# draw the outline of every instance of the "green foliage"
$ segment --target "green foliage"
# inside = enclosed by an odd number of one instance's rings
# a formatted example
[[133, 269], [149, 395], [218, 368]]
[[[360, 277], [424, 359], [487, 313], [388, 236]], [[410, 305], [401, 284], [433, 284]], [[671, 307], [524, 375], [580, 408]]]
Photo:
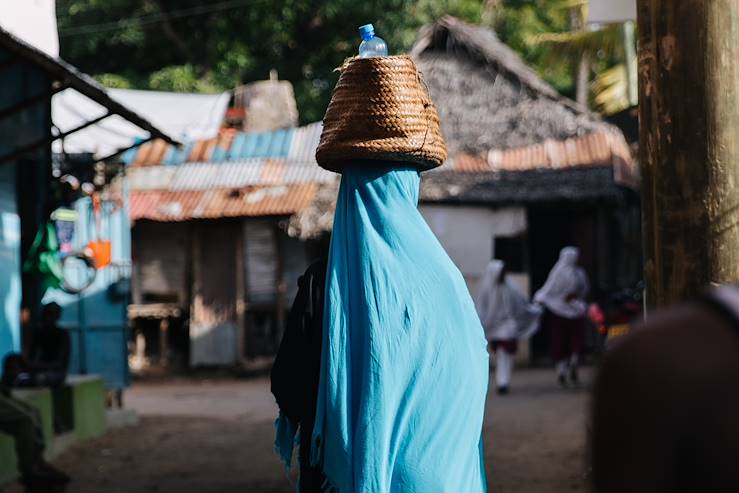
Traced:
[[104, 74], [99, 74], [94, 77], [97, 81], [106, 87], [110, 88], [121, 89], [130, 89], [134, 87], [134, 85], [130, 80], [123, 76], [119, 74], [103, 73]]
[[[181, 91], [207, 91], [232, 89], [237, 84], [268, 78], [270, 69], [277, 69], [280, 78], [293, 82], [303, 123], [321, 119], [338, 75], [332, 70], [356, 52], [359, 41], [356, 27], [373, 21], [379, 35], [386, 39], [392, 52], [403, 52], [409, 48], [419, 27], [445, 14], [455, 15], [472, 22], [480, 22], [484, 0], [331, 0], [57, 0], [62, 56], [88, 73], [101, 75], [100, 80], [119, 88], [125, 79], [131, 87]], [[102, 74], [117, 74], [118, 79]]]
[[62, 56], [108, 86], [180, 91], [208, 92], [231, 89], [239, 84], [267, 78], [271, 69], [276, 69], [280, 78], [293, 82], [302, 123], [321, 120], [338, 75], [334, 70], [346, 58], [355, 54], [359, 43], [357, 26], [371, 21], [394, 53], [404, 52], [410, 47], [420, 27], [446, 14], [454, 15], [470, 22], [487, 24], [496, 29], [501, 39], [512, 47], [550, 83], [567, 95], [573, 95], [573, 59], [552, 59], [550, 47], [530, 42], [535, 37], [550, 33], [566, 33], [570, 26], [569, 14], [550, 0], [176, 0], [57, 0]]
[[219, 88], [209, 80], [209, 77], [198, 77], [195, 68], [189, 64], [165, 67], [151, 74], [148, 81], [148, 87], [154, 90], [178, 92], [218, 92]]
[[[590, 66], [595, 77], [590, 87], [592, 102], [597, 109], [606, 113], [615, 113], [630, 106], [627, 70], [623, 62], [625, 57], [623, 28], [620, 24], [610, 24], [591, 30], [586, 29], [561, 32], [547, 32], [531, 35], [527, 41], [531, 46], [545, 48], [545, 56], [543, 61], [549, 65], [563, 64], [585, 58], [590, 61]], [[571, 26], [573, 15], [577, 24], [584, 26], [587, 18], [588, 0], [558, 0], [552, 3], [552, 8], [569, 13]]]
[[570, 17], [568, 12], [558, 7], [556, 3], [549, 0], [506, 0], [497, 4], [491, 12], [492, 24], [501, 40], [517, 51], [528, 64], [535, 68], [544, 79], [565, 95], [574, 96], [574, 81], [573, 76], [576, 60], [560, 60], [552, 61], [546, 47], [530, 43], [536, 36], [554, 32], [568, 32], [570, 28]]

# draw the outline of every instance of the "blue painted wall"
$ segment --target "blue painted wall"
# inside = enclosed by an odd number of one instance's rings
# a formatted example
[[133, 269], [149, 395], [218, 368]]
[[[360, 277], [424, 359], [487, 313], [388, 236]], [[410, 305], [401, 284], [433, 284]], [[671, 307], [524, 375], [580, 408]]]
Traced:
[[[99, 238], [112, 240], [112, 265], [98, 270], [94, 283], [77, 296], [58, 290], [51, 290], [45, 294], [44, 302], [55, 301], [64, 308], [60, 325], [70, 331], [72, 342], [72, 351], [70, 369], [72, 373], [100, 374], [109, 389], [122, 389], [130, 384], [127, 344], [128, 340], [127, 309], [130, 297], [131, 253], [130, 227], [126, 205], [104, 202]], [[96, 238], [95, 221], [91, 201], [87, 199], [81, 199], [76, 203], [77, 217], [74, 241], [75, 250], [83, 248], [88, 242]], [[65, 276], [81, 275], [67, 269]], [[111, 292], [120, 287], [117, 295]]]
[[[16, 352], [20, 350], [20, 312], [22, 293], [21, 262], [21, 221], [18, 204], [18, 170], [19, 162], [11, 160], [0, 163], [0, 361], [8, 352]], [[22, 145], [36, 141], [49, 134], [49, 102], [42, 102], [15, 113], [0, 120], [0, 155], [7, 155]], [[4, 68], [0, 73], [0, 109], [8, 108], [30, 97], [37, 96], [49, 90], [50, 83], [39, 70], [23, 62], [19, 61]], [[33, 160], [43, 153], [43, 149], [36, 154], [30, 153], [24, 156], [23, 165], [43, 165], [50, 166], [50, 160], [42, 163]], [[0, 63], [7, 61], [11, 55], [0, 47]]]
[[17, 212], [15, 188], [16, 184], [14, 163], [0, 165], [0, 361], [7, 353], [20, 351], [20, 306], [21, 302], [20, 251], [20, 219]]

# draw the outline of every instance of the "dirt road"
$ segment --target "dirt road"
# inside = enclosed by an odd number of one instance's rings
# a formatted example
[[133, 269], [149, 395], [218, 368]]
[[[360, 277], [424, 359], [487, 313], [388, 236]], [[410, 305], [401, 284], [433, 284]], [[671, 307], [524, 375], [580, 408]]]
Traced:
[[[76, 479], [67, 491], [71, 493], [289, 493], [294, 491], [272, 450], [274, 407], [266, 379], [247, 381], [177, 381], [164, 384], [140, 384], [133, 387], [126, 396], [128, 406], [137, 410], [141, 416], [140, 425], [115, 431], [102, 438], [76, 447], [59, 457], [56, 463]], [[560, 390], [554, 386], [551, 371], [529, 370], [515, 373], [513, 393], [503, 398], [490, 394], [485, 428], [486, 460], [491, 491], [495, 493], [584, 493], [583, 455], [587, 393], [583, 390]], [[17, 485], [3, 490], [9, 493], [20, 493]]]

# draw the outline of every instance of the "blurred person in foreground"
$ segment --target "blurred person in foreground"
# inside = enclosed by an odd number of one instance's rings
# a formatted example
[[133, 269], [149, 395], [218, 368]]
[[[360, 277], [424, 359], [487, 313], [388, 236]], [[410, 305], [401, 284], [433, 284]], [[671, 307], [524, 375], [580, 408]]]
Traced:
[[508, 280], [504, 262], [493, 259], [486, 268], [476, 303], [476, 308], [495, 359], [495, 379], [498, 393], [504, 395], [508, 393], [514, 362], [514, 358], [518, 348], [518, 340], [530, 337], [537, 329], [542, 311], [539, 306], [531, 305], [528, 300], [513, 283]]
[[559, 259], [550, 272], [544, 286], [536, 292], [534, 300], [546, 309], [542, 322], [551, 333], [552, 356], [555, 362], [558, 382], [565, 387], [567, 383], [567, 376], [573, 385], [578, 385], [578, 370], [579, 360], [584, 348], [585, 342], [586, 316], [588, 307], [586, 301], [590, 286], [587, 275], [579, 264], [580, 250], [569, 245], [561, 250]]
[[723, 287], [700, 300], [653, 315], [644, 326], [636, 330], [608, 352], [596, 382], [593, 403], [593, 429], [591, 446], [594, 489], [595, 493], [739, 492], [739, 378], [739, 288]]

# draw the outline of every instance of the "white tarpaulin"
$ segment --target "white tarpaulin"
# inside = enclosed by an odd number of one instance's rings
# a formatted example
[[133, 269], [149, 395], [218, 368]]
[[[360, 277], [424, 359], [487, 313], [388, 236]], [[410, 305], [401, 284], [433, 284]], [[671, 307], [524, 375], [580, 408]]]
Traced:
[[53, 57], [59, 57], [59, 46], [56, 17], [55, 0], [0, 0], [0, 26], [7, 31], [23, 41]]
[[636, 4], [636, 0], [590, 0], [589, 11], [589, 17], [588, 22], [593, 23], [615, 23], [636, 20], [637, 15]]
[[[138, 140], [149, 138], [153, 130], [160, 138], [175, 135], [197, 139], [214, 136], [217, 132], [229, 101], [229, 94], [203, 95], [169, 95], [162, 93], [139, 91], [105, 90], [59, 59], [59, 46], [56, 15], [55, 0], [0, 0], [0, 31], [5, 42], [23, 51], [24, 55], [52, 72], [60, 71], [66, 74], [61, 78], [69, 88], [52, 97], [52, 121], [62, 133], [71, 131], [111, 111], [118, 113], [66, 137], [65, 141], [57, 140], [52, 145], [54, 152], [62, 151], [62, 146], [68, 152], [90, 152], [99, 157], [104, 157], [133, 144]], [[172, 131], [166, 134], [145, 120], [149, 115]], [[124, 108], [115, 105], [122, 104]]]
[[[116, 89], [109, 89], [108, 92], [113, 99], [142, 116], [170, 136], [181, 141], [190, 141], [207, 139], [216, 136], [223, 121], [230, 98], [230, 93], [212, 94], [198, 94]], [[118, 150], [134, 144], [136, 140], [146, 138], [149, 134], [121, 117], [112, 116], [94, 125], [74, 133], [65, 139], [63, 145], [64, 150], [69, 153], [91, 152], [97, 157], [104, 157]], [[94, 102], [74, 91], [66, 90], [54, 96], [52, 100], [52, 121], [62, 131], [66, 131], [104, 114], [107, 110], [101, 105]], [[62, 142], [56, 140], [53, 151], [58, 152], [62, 151]]]

